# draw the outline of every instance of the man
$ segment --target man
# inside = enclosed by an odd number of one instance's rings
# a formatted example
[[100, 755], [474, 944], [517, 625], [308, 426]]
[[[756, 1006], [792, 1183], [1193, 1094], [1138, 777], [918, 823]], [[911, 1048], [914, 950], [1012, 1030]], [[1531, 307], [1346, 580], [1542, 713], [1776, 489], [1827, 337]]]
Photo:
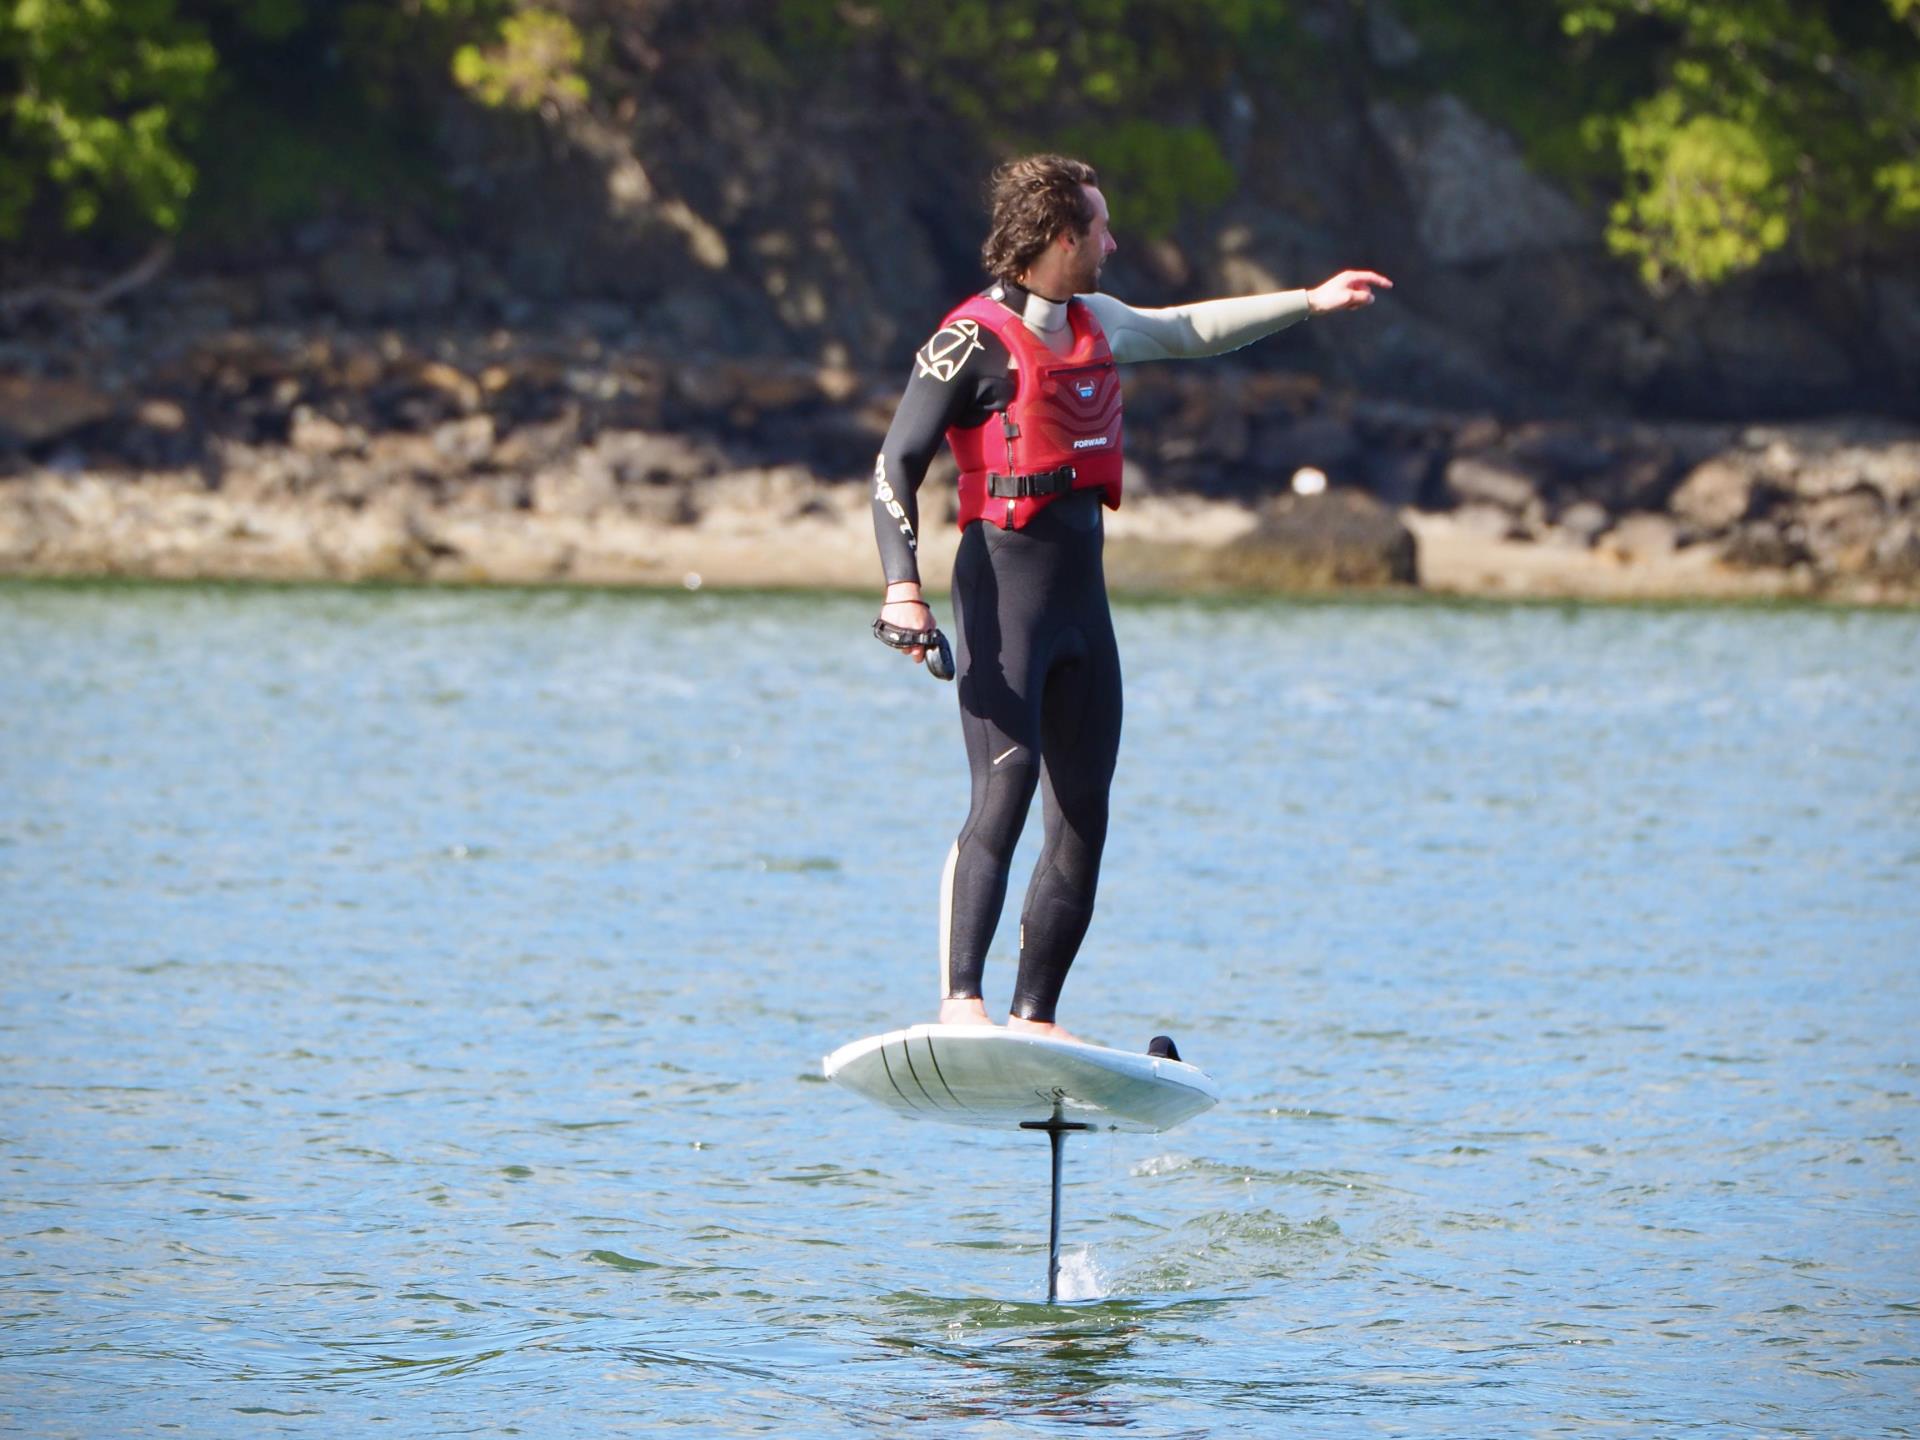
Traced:
[[955, 309], [922, 349], [876, 464], [873, 506], [886, 583], [878, 633], [919, 663], [935, 623], [921, 591], [916, 560], [917, 490], [943, 436], [959, 461], [961, 539], [953, 576], [958, 694], [972, 779], [972, 808], [946, 863], [941, 894], [941, 1023], [990, 1023], [979, 988], [985, 955], [1005, 898], [1010, 861], [1036, 787], [1042, 787], [1045, 843], [1027, 891], [1020, 929], [1019, 966], [1008, 1029], [1071, 1040], [1055, 1018], [1059, 993], [1091, 919], [1121, 725], [1121, 679], [1102, 571], [1101, 509], [1119, 504], [1122, 438], [1118, 364], [1223, 354], [1310, 316], [1365, 306], [1391, 281], [1370, 271], [1344, 271], [1316, 288], [1141, 311], [1096, 292], [1102, 266], [1116, 248], [1095, 170], [1078, 160], [1039, 154], [1002, 165], [993, 178], [991, 230], [982, 251], [993, 286]]

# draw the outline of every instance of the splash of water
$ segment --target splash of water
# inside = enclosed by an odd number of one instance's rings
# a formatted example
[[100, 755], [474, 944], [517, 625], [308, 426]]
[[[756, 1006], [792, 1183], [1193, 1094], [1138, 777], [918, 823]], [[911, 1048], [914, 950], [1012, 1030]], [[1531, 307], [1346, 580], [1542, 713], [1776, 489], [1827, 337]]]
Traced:
[[1058, 1298], [1063, 1301], [1080, 1301], [1105, 1299], [1109, 1293], [1109, 1280], [1095, 1258], [1091, 1246], [1085, 1246], [1073, 1251], [1063, 1251], [1060, 1261], [1057, 1289]]

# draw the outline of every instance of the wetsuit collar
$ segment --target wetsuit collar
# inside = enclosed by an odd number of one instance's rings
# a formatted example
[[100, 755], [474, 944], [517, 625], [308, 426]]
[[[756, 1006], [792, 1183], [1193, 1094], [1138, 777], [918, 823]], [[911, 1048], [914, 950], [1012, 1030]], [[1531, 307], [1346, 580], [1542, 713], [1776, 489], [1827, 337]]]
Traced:
[[1042, 337], [1058, 334], [1070, 330], [1069, 307], [1072, 301], [1054, 302], [1010, 282], [997, 282], [989, 291], [989, 296], [1020, 315], [1029, 330]]

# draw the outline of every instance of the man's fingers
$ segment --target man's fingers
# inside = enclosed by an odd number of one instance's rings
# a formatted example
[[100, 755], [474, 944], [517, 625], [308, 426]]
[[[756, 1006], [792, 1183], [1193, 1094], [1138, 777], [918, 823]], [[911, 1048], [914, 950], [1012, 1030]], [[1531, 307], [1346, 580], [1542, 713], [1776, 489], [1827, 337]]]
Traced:
[[1329, 297], [1322, 302], [1322, 310], [1344, 310], [1371, 305], [1377, 299], [1372, 288], [1393, 289], [1393, 282], [1377, 272], [1360, 270], [1342, 271], [1326, 283], [1321, 293]]

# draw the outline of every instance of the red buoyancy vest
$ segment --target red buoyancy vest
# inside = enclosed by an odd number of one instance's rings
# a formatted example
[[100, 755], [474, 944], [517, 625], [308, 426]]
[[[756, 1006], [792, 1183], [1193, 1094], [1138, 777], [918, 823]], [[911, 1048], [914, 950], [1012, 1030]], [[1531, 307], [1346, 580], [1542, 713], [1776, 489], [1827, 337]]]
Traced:
[[943, 328], [971, 320], [988, 329], [1005, 345], [1016, 366], [1016, 393], [1004, 414], [971, 429], [949, 428], [946, 437], [959, 466], [959, 524], [963, 529], [975, 519], [985, 519], [1005, 529], [1020, 529], [1061, 493], [1004, 499], [989, 494], [989, 474], [1027, 476], [1073, 466], [1072, 489], [1100, 487], [1106, 507], [1119, 507], [1122, 481], [1122, 403], [1117, 366], [1103, 331], [1087, 306], [1073, 299], [1068, 308], [1074, 343], [1066, 356], [1055, 355], [1007, 306], [977, 295], [955, 309], [943, 323]]

